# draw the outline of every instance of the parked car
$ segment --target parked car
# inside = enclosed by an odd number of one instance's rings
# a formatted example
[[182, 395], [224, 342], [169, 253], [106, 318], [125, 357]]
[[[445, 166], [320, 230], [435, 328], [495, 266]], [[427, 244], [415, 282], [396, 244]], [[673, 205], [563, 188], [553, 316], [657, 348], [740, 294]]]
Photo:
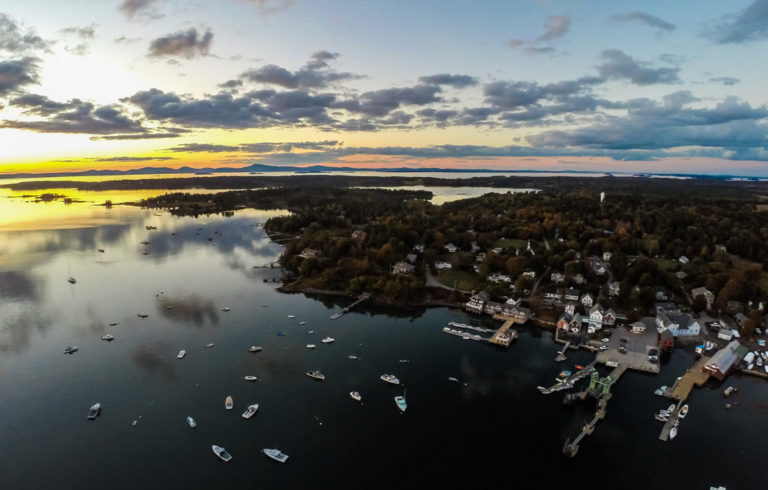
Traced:
[[651, 349], [648, 354], [648, 358], [650, 362], [655, 363], [659, 362], [658, 361], [658, 349]]

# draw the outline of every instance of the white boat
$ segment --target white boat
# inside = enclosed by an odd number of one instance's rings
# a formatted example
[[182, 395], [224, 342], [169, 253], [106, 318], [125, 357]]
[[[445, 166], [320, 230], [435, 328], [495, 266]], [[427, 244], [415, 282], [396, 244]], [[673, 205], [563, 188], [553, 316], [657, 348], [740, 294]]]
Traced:
[[224, 307], [222, 308], [221, 309], [222, 312], [228, 312], [232, 310], [228, 307]]
[[310, 370], [312, 371], [307, 371], [306, 374], [310, 377], [317, 380], [324, 381], [325, 379], [325, 375], [323, 375], [320, 371], [316, 370]]
[[336, 340], [335, 339], [331, 337], [327, 337], [323, 339], [322, 338], [321, 342], [327, 344], [332, 343]]
[[289, 319], [294, 319], [295, 317], [295, 315], [291, 315], [293, 314], [289, 315], [288, 316]]
[[246, 410], [242, 415], [242, 417], [246, 419], [250, 419], [256, 412], [258, 410], [259, 406], [258, 404], [253, 404], [248, 406]]
[[306, 321], [302, 321], [297, 324], [299, 325], [306, 325], [307, 322]]
[[289, 457], [289, 456], [283, 453], [277, 449], [273, 449], [265, 448], [261, 450], [266, 456], [278, 462], [285, 463]]
[[210, 348], [214, 346], [216, 344], [212, 343], [208, 343], [210, 344], [206, 344], [205, 347], [206, 348]]
[[316, 332], [313, 330], [309, 330], [305, 333], [309, 334], [313, 334]]
[[677, 427], [673, 427], [670, 431], [669, 435], [670, 439], [674, 439], [676, 437], [677, 433]]
[[660, 413], [656, 413], [658, 414], [655, 414], [655, 418], [657, 421], [666, 422], [668, 419], [668, 415]]
[[251, 375], [248, 375], [244, 376], [244, 378], [246, 381], [258, 381], [258, 377], [256, 376]]
[[654, 391], [654, 394], [659, 396], [663, 396], [668, 388], [666, 385], [664, 385]]
[[225, 400], [225, 407], [227, 410], [231, 410], [233, 407], [233, 400], [231, 396], [227, 396]]
[[331, 320], [335, 320], [341, 317], [343, 315], [340, 313], [334, 313], [330, 318]]
[[675, 410], [676, 406], [674, 403], [670, 405], [667, 410], [670, 414], [671, 413]]
[[211, 445], [212, 449], [215, 454], [221, 459], [226, 462], [230, 461], [233, 457], [222, 447], [220, 447], [216, 445]]
[[394, 375], [390, 374], [384, 374], [380, 376], [380, 379], [386, 382], [391, 384], [398, 385], [400, 384], [400, 380]]
[[185, 354], [186, 356], [186, 352], [185, 350], [181, 350], [177, 355], [177, 358], [180, 359], [184, 358]]
[[138, 313], [137, 316], [141, 318], [147, 318], [148, 316], [148, 314], [144, 313]]
[[249, 348], [249, 352], [253, 353], [260, 352], [262, 349], [262, 347], [258, 346], [252, 346]]
[[94, 420], [100, 413], [101, 407], [100, 403], [96, 403], [89, 409], [88, 418], [90, 420]]
[[197, 426], [196, 422], [191, 416], [187, 416], [186, 419], [186, 420], [188, 424], [191, 428], [195, 428]]
[[359, 402], [362, 400], [360, 393], [356, 391], [351, 391], [350, 394], [351, 398]]
[[679, 416], [680, 419], [684, 419], [686, 416], [688, 412], [688, 405], [686, 404], [682, 406], [680, 411]]
[[106, 341], [110, 341], [114, 340], [114, 336], [113, 336], [110, 334], [106, 334], [102, 336], [101, 335], [101, 339]]
[[394, 399], [396, 403], [396, 404], [401, 411], [401, 412], [405, 412], [407, 408], [407, 404], [404, 396], [396, 396]]
[[79, 347], [75, 346], [68, 346], [64, 348], [63, 352], [66, 354], [71, 354], [77, 351]]
[[452, 382], [459, 383], [459, 379], [455, 377], [448, 377], [448, 380]]
[[359, 359], [358, 356], [354, 355], [348, 355], [348, 359], [354, 360], [358, 360]]
[[315, 349], [316, 347], [316, 345], [314, 344], [307, 344], [306, 347], [308, 349]]

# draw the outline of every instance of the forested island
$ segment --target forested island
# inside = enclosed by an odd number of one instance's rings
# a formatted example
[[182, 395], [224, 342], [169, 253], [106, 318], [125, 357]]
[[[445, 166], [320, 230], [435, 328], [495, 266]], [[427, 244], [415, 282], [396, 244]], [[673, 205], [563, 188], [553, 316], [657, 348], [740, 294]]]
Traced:
[[[507, 182], [507, 188], [529, 188], [531, 192], [499, 192], [439, 205], [429, 203], [430, 193], [423, 191], [349, 188], [361, 182], [344, 176], [333, 185], [316, 177], [285, 187], [225, 192], [211, 195], [174, 193], [141, 202], [143, 206], [169, 209], [178, 215], [223, 212], [245, 207], [289, 210], [290, 214], [270, 219], [264, 227], [272, 236], [290, 237], [280, 261], [293, 278], [284, 285], [286, 291], [332, 290], [354, 295], [367, 292], [382, 301], [411, 302], [432, 298], [465, 301], [471, 291], [484, 290], [497, 299], [517, 297], [542, 308], [547, 291], [571, 287], [600, 298], [605, 306], [626, 311], [628, 320], [651, 313], [655, 301], [664, 298], [702, 310], [722, 310], [735, 301], [745, 305], [751, 328], [759, 325], [758, 305], [768, 297], [768, 200], [768, 186], [760, 182], [681, 181], [668, 179], [596, 178], [533, 178], [483, 181], [484, 187]], [[690, 297], [689, 290], [702, 287], [712, 293], [712, 302]], [[391, 185], [387, 178], [379, 186]]]

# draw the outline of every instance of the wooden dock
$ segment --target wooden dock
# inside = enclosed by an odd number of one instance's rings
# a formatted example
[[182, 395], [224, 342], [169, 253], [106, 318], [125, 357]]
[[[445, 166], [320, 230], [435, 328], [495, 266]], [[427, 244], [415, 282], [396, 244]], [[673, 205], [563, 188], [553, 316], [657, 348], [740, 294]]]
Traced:
[[[489, 343], [505, 347], [509, 347], [510, 343], [517, 338], [517, 331], [511, 328], [515, 323], [519, 323], [514, 319], [505, 317], [501, 317], [505, 320], [503, 325], [495, 332], [489, 341]], [[493, 317], [498, 319], [496, 316]]]
[[692, 367], [688, 369], [682, 377], [676, 381], [672, 388], [667, 390], [664, 395], [668, 398], [681, 402], [687, 399], [694, 386], [702, 386], [708, 380], [710, 373], [703, 369], [711, 357], [702, 356]]

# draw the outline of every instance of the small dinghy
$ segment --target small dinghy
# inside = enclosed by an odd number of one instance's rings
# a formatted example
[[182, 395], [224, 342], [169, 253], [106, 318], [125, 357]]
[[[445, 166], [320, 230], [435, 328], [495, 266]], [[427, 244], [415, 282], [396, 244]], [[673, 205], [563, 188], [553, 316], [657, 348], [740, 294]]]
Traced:
[[355, 391], [351, 391], [350, 394], [351, 398], [359, 402], [361, 402], [362, 398], [359, 392]]
[[323, 375], [320, 371], [316, 370], [312, 370], [305, 373], [312, 378], [317, 380], [324, 381], [325, 379], [325, 375]]
[[205, 347], [206, 348], [211, 348], [216, 344], [212, 343], [208, 343], [210, 344], [206, 344]]
[[331, 337], [327, 337], [323, 339], [322, 338], [321, 342], [327, 344], [332, 343], [336, 340], [335, 339]]
[[190, 428], [194, 428], [197, 426], [196, 422], [191, 416], [187, 416], [186, 419], [187, 422], [190, 427]]
[[68, 346], [63, 349], [64, 354], [72, 354], [78, 350], [78, 347], [76, 346]]
[[308, 349], [315, 349], [316, 347], [316, 345], [314, 344], [307, 344], [306, 347]]
[[258, 410], [259, 406], [258, 404], [253, 404], [248, 406], [246, 410], [242, 415], [242, 417], [246, 419], [250, 419], [256, 412]]
[[101, 340], [107, 341], [111, 341], [114, 340], [114, 336], [113, 336], [110, 334], [106, 334], [102, 336], [101, 335]]
[[261, 450], [266, 456], [272, 459], [281, 463], [285, 463], [289, 457], [289, 456], [283, 453], [277, 449], [273, 449], [265, 448]]
[[177, 355], [178, 360], [179, 359], [183, 359], [186, 354], [186, 352], [185, 350], [181, 350]]
[[401, 411], [401, 412], [405, 412], [407, 408], [407, 405], [406, 400], [404, 396], [397, 396], [393, 399], [395, 399], [396, 404]]
[[212, 449], [215, 454], [222, 460], [226, 462], [231, 461], [232, 457], [224, 448], [216, 445], [211, 445]]
[[258, 381], [258, 377], [253, 375], [247, 375], [243, 378], [247, 381]]
[[96, 403], [89, 409], [88, 418], [90, 420], [94, 420], [100, 413], [101, 407], [100, 403]]
[[252, 346], [249, 348], [249, 352], [254, 353], [259, 352], [263, 349], [259, 346]]
[[227, 410], [231, 410], [233, 407], [233, 400], [231, 396], [227, 396], [225, 400], [225, 407]]
[[350, 355], [349, 354], [348, 359], [354, 360], [358, 360], [359, 359], [358, 356], [354, 355]]
[[459, 383], [459, 380], [455, 377], [448, 377], [448, 380], [455, 383]]

